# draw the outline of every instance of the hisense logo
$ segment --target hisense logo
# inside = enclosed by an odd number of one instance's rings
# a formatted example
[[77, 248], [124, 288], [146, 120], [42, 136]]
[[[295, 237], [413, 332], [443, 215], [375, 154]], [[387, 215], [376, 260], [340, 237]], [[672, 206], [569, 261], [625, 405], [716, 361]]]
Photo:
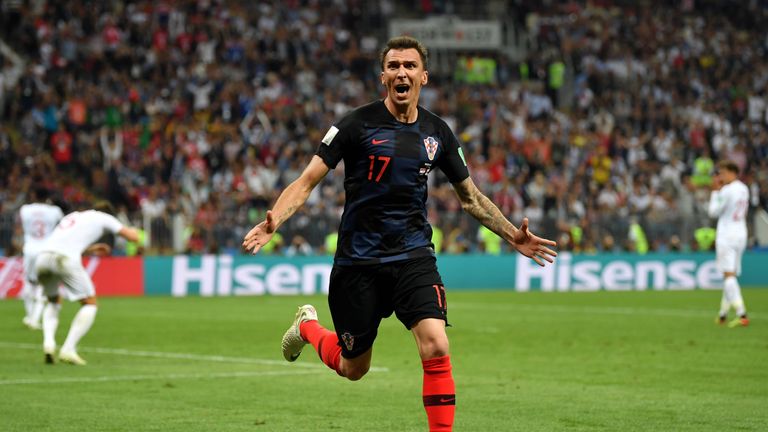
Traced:
[[186, 296], [196, 288], [201, 296], [256, 295], [270, 294], [275, 295], [289, 295], [327, 293], [331, 270], [331, 264], [307, 264], [299, 266], [283, 262], [269, 267], [263, 264], [249, 263], [234, 265], [232, 255], [205, 255], [199, 258], [199, 265], [191, 265], [189, 256], [177, 256], [173, 258], [172, 296]]
[[722, 276], [713, 259], [699, 263], [691, 259], [677, 259], [662, 261], [649, 256], [645, 258], [634, 258], [635, 263], [615, 258], [599, 260], [583, 255], [575, 257], [569, 253], [560, 253], [552, 266], [541, 267], [531, 260], [520, 255], [517, 260], [515, 286], [518, 291], [528, 291], [532, 288], [539, 288], [543, 291], [595, 291], [600, 289], [613, 290], [663, 290], [667, 289], [686, 290], [697, 288], [714, 289], [722, 285]]

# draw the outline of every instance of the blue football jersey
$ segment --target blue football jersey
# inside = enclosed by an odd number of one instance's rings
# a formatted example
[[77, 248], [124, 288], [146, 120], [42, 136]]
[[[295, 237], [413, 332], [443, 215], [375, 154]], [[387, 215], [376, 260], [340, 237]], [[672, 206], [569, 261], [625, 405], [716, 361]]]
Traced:
[[427, 179], [430, 171], [438, 167], [452, 183], [462, 182], [469, 174], [459, 142], [446, 123], [428, 110], [418, 106], [418, 119], [413, 123], [403, 123], [396, 120], [381, 99], [353, 110], [332, 126], [315, 152], [332, 170], [343, 159], [345, 172], [345, 205], [339, 229], [339, 236], [335, 262], [340, 265], [371, 264], [394, 261], [435, 254], [431, 241], [432, 229], [428, 222], [426, 204], [428, 193]]

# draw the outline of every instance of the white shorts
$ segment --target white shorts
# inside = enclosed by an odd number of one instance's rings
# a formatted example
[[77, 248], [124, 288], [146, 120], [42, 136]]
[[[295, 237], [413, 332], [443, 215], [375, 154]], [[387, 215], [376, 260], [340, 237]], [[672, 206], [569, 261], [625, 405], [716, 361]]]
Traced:
[[734, 273], [738, 276], [741, 272], [741, 266], [742, 256], [746, 247], [745, 242], [739, 241], [718, 241], [716, 244], [716, 262], [719, 270], [723, 272], [730, 272]]
[[21, 290], [19, 294], [19, 298], [30, 299], [38, 297], [42, 298], [42, 292], [36, 279], [36, 274], [34, 270], [34, 263], [36, 254], [25, 254], [23, 257], [23, 261], [24, 277]]
[[24, 274], [25, 282], [29, 282], [33, 284], [38, 284], [35, 278], [34, 265], [36, 254], [25, 254], [23, 257], [23, 262]]
[[45, 296], [52, 297], [59, 294], [58, 288], [60, 283], [64, 285], [69, 301], [76, 301], [95, 296], [95, 288], [87, 272], [83, 266], [81, 260], [76, 261], [67, 256], [52, 252], [41, 252], [37, 257], [35, 261], [35, 273], [40, 284], [43, 285]]

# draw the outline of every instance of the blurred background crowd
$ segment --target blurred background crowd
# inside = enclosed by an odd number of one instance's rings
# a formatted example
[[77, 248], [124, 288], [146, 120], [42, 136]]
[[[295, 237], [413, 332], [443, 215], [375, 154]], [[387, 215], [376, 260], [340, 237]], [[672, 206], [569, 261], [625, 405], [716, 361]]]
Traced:
[[[595, 1], [301, 0], [243, 2], [212, 0], [82, 2], [78, 1], [0, 0], [0, 246], [6, 255], [18, 252], [21, 241], [17, 211], [39, 187], [53, 192], [66, 211], [82, 208], [103, 197], [114, 203], [123, 221], [144, 228], [145, 243], [129, 249], [128, 254], [239, 253], [242, 236], [262, 217], [282, 188], [297, 178], [331, 124], [350, 109], [380, 97], [378, 52], [394, 19], [438, 17], [501, 21], [503, 48], [492, 50], [431, 50], [430, 83], [422, 91], [421, 104], [446, 119], [462, 143], [474, 181], [516, 225], [526, 215], [535, 233], [558, 240], [560, 251], [686, 251], [712, 248], [714, 222], [705, 214], [713, 172], [718, 159], [734, 159], [751, 191], [750, 224], [768, 224], [768, 75], [768, 7], [762, 1]], [[283, 227], [271, 253], [302, 254], [333, 252], [335, 231], [343, 208], [343, 168], [332, 171], [301, 211]], [[436, 172], [430, 179], [430, 220], [436, 228], [436, 242], [443, 253], [504, 252], [506, 247], [462, 212], [446, 178]], [[753, 229], [749, 245], [762, 246]]]

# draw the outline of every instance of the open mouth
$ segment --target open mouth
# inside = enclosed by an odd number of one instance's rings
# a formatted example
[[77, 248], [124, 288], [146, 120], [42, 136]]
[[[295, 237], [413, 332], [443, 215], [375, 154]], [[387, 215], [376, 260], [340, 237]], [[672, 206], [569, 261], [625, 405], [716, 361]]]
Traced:
[[407, 84], [396, 84], [394, 88], [397, 94], [403, 95], [407, 93], [410, 88], [411, 87]]

